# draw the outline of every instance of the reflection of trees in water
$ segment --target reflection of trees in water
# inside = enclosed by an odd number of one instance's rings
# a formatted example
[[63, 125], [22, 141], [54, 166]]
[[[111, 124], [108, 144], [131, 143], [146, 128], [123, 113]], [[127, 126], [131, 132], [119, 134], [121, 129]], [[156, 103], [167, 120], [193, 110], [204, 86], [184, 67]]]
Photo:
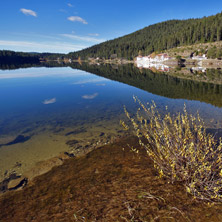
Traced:
[[64, 63], [59, 63], [55, 61], [56, 62], [51, 61], [53, 62], [40, 62], [38, 61], [34, 63], [28, 63], [28, 61], [27, 61], [24, 63], [19, 62], [15, 63], [0, 63], [0, 69], [3, 70], [10, 70], [22, 68], [40, 67], [63, 67], [68, 66]]
[[205, 75], [209, 78], [213, 80], [217, 78], [220, 78], [221, 80], [222, 76], [222, 70], [220, 69], [206, 69], [206, 71]]
[[[71, 68], [83, 70], [109, 79], [114, 80], [128, 84], [147, 91], [154, 94], [170, 98], [178, 98], [192, 100], [197, 100], [203, 102], [209, 103], [218, 107], [222, 107], [222, 85], [216, 84], [211, 83], [201, 82], [174, 77], [163, 73], [156, 73], [150, 70], [141, 70], [135, 67], [131, 64], [129, 65], [122, 65], [113, 67], [109, 64], [91, 65], [84, 63], [81, 65], [78, 63], [69, 64]], [[0, 69], [15, 69], [19, 68], [42, 67], [65, 67], [68, 65], [63, 63], [52, 62], [48, 63], [41, 62], [33, 64], [0, 64]], [[212, 79], [222, 76], [222, 71], [217, 69], [207, 69], [206, 75]]]
[[11, 69], [19, 67], [21, 65], [25, 65], [38, 64], [39, 62], [39, 57], [35, 54], [31, 54], [27, 53], [10, 51], [6, 50], [0, 50], [0, 65], [1, 69]]
[[39, 63], [23, 63], [25, 64], [19, 63], [12, 63], [14, 64], [8, 63], [3, 63], [5, 64], [0, 64], [0, 69], [3, 70], [10, 70], [22, 68], [26, 68], [37, 67]]
[[[71, 67], [83, 70], [114, 80], [128, 84], [147, 91], [154, 94], [171, 98], [179, 98], [191, 100], [197, 100], [203, 102], [209, 103], [218, 107], [222, 107], [222, 85], [219, 85], [210, 83], [188, 80], [170, 76], [166, 74], [162, 73], [155, 73], [150, 70], [140, 70], [132, 65], [126, 65], [118, 66], [118, 69], [114, 69], [108, 64], [97, 66], [99, 65], [95, 65], [81, 64], [83, 65], [76, 64], [72, 64]], [[219, 71], [214, 70], [211, 75], [214, 75], [214, 72], [218, 77]], [[208, 75], [210, 75], [210, 70], [208, 70]]]

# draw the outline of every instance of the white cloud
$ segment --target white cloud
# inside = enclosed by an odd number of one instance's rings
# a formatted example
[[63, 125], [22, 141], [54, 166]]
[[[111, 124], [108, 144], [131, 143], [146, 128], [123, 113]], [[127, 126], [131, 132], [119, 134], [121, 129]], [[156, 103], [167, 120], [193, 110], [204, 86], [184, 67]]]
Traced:
[[75, 7], [70, 3], [66, 4], [70, 7]]
[[48, 39], [61, 40], [61, 37], [56, 35], [52, 35], [40, 34], [37, 32], [15, 32], [11, 31], [13, 32], [9, 32], [7, 33], [11, 36], [9, 37], [14, 37], [18, 38], [19, 36], [20, 40], [22, 37], [22, 39], [27, 38], [25, 39], [30, 38], [34, 39], [33, 38], [33, 37], [35, 38], [37, 37], [40, 42], [40, 39]]
[[98, 95], [98, 93], [93, 93], [95, 94], [87, 95], [83, 95], [82, 98], [85, 99], [93, 99], [97, 97]]
[[31, 15], [32, 16], [37, 17], [37, 13], [35, 11], [27, 9], [21, 8], [20, 10], [23, 14], [27, 15]]
[[70, 34], [61, 34], [61, 36], [69, 38], [75, 40], [85, 41], [95, 43], [100, 43], [105, 41], [105, 39], [99, 39], [87, 36], [81, 36]]
[[38, 42], [20, 41], [14, 41], [0, 40], [0, 46], [5, 46], [1, 48], [6, 49], [21, 51], [26, 51], [45, 52], [58, 52], [65, 53], [73, 51], [80, 50], [87, 47], [86, 45], [70, 44], [71, 43], [61, 42]]
[[73, 85], [79, 85], [91, 83], [95, 83], [107, 81], [111, 81], [109, 79], [101, 78], [97, 78], [93, 79], [88, 79], [80, 81], [74, 82]]
[[78, 16], [71, 16], [66, 19], [70, 20], [68, 21], [77, 22], [75, 21], [80, 22], [84, 24], [88, 24], [88, 22], [82, 18]]
[[56, 102], [56, 98], [51, 98], [53, 99], [47, 99], [42, 102], [42, 103], [46, 105], [55, 103]]
[[27, 69], [23, 70], [25, 69], [19, 70], [21, 69], [13, 70], [9, 70], [11, 71], [5, 70], [0, 70], [0, 79], [14, 79], [29, 78], [48, 77], [71, 77], [75, 76], [75, 78], [83, 77], [89, 75], [83, 71], [78, 70], [74, 70], [70, 68], [61, 71], [61, 68], [45, 69], [47, 68], [39, 68], [37, 69], [31, 69], [33, 70]]
[[106, 84], [104, 83], [100, 83], [102, 84], [95, 84], [98, 86], [106, 86]]
[[67, 13], [68, 12], [64, 9], [59, 9], [59, 11], [63, 13]]
[[100, 35], [97, 33], [90, 33], [87, 35], [91, 36], [95, 36], [96, 37]]

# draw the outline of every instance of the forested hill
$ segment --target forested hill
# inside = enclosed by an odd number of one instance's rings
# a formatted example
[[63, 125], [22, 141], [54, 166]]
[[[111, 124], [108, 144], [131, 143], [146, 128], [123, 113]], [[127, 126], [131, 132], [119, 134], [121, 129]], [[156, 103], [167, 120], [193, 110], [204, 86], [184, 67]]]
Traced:
[[38, 55], [33, 53], [34, 54], [21, 52], [16, 52], [8, 50], [0, 50], [0, 62], [1, 66], [3, 64], [9, 63], [7, 64], [16, 64], [34, 63], [38, 63], [39, 61], [39, 57]]
[[168, 49], [183, 45], [190, 45], [195, 43], [206, 42], [212, 42], [222, 40], [222, 13], [215, 14], [217, 15], [202, 18], [200, 19], [176, 20], [172, 20], [152, 25], [144, 28], [131, 34], [93, 46], [77, 52], [69, 53], [69, 57], [77, 59], [80, 56], [82, 60], [91, 57], [110, 58], [111, 56], [116, 54], [118, 58], [123, 58], [132, 59], [140, 53], [146, 55], [147, 55], [153, 52], [159, 52]]
[[61, 59], [65, 58], [65, 54], [57, 53], [32, 53], [22, 52], [18, 52], [7, 50], [0, 50], [0, 65], [10, 64], [9, 65], [14, 64], [12, 65], [21, 64], [35, 64], [40, 62], [40, 58], [42, 59], [55, 60], [59, 57]]

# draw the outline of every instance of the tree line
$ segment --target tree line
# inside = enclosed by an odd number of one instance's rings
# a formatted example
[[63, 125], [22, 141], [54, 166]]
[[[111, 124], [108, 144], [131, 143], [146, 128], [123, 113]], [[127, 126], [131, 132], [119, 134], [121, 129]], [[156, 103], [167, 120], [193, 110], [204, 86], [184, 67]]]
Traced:
[[63, 59], [65, 58], [65, 54], [57, 53], [37, 53], [17, 52], [9, 50], [0, 50], [0, 65], [5, 65], [5, 64], [10, 66], [11, 64], [15, 65], [20, 64], [36, 64], [40, 63], [40, 60], [52, 60]]
[[22, 52], [16, 52], [8, 50], [0, 50], [0, 64], [19, 64], [34, 63], [38, 63], [39, 61], [39, 57], [35, 54], [28, 53]]

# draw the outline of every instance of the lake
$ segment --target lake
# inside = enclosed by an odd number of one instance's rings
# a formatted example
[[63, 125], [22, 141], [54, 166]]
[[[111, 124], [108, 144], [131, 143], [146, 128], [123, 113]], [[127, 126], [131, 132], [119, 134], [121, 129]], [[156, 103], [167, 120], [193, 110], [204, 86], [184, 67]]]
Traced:
[[65, 152], [77, 155], [104, 144], [112, 142], [127, 134], [118, 122], [126, 118], [123, 109], [124, 104], [133, 115], [138, 107], [133, 100], [133, 95], [137, 96], [143, 103], [154, 101], [162, 114], [166, 106], [171, 113], [182, 112], [185, 102], [188, 113], [199, 113], [206, 123], [206, 127], [216, 132], [222, 125], [222, 86], [218, 84], [188, 80], [162, 73], [156, 73], [149, 70], [140, 70], [132, 65], [120, 66], [104, 65], [70, 64], [69, 66], [59, 67], [35, 67], [10, 70], [0, 70], [0, 181], [8, 177], [11, 173], [21, 174], [35, 167], [37, 163], [47, 160]]

